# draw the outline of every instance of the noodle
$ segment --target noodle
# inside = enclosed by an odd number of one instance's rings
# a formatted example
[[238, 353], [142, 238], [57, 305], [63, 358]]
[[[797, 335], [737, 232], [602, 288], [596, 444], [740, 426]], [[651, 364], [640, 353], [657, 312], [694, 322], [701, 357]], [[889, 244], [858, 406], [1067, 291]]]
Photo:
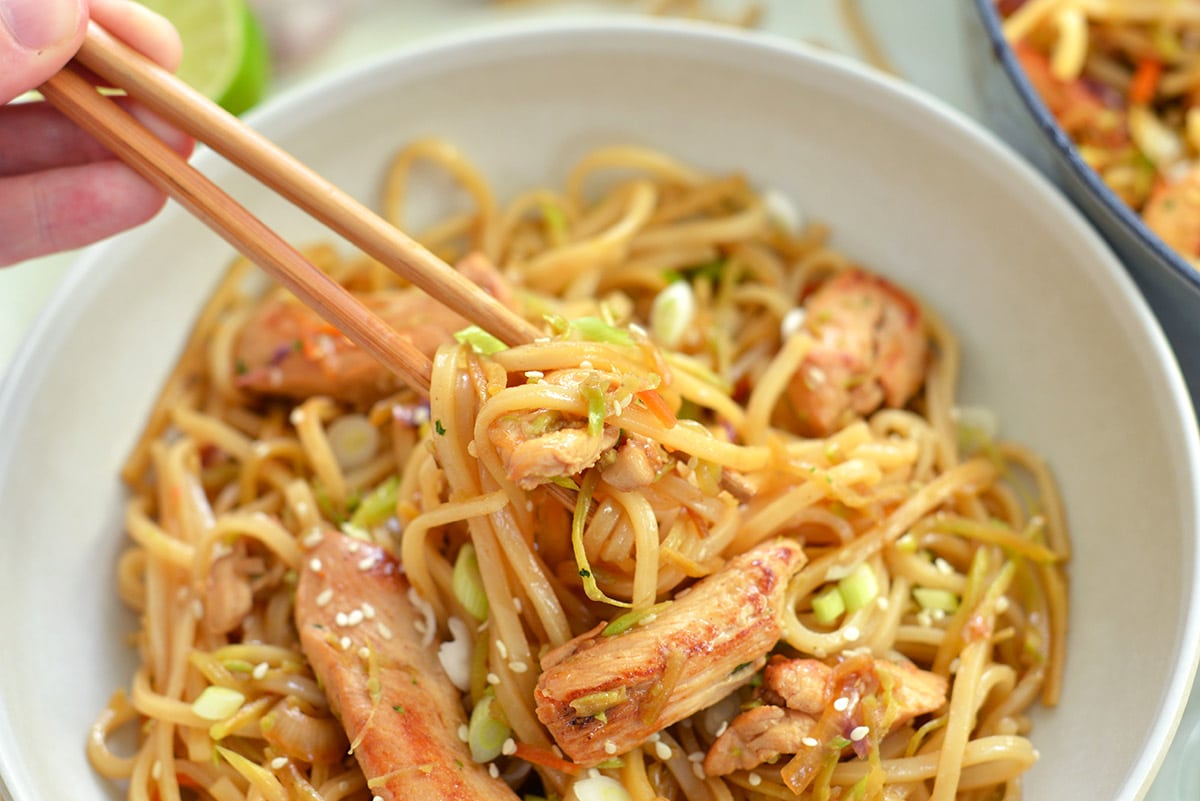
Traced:
[[[436, 349], [428, 405], [407, 389], [379, 385], [375, 396], [347, 395], [330, 342], [290, 328], [266, 367], [243, 364], [247, 336], [267, 336], [294, 308], [280, 291], [250, 292], [240, 262], [209, 300], [126, 465], [128, 549], [118, 564], [118, 593], [141, 617], [129, 694], [117, 692], [89, 732], [87, 754], [98, 774], [127, 783], [130, 799], [370, 799], [419, 766], [396, 765], [368, 780], [356, 759], [389, 724], [380, 700], [381, 654], [364, 645], [360, 673], [372, 697], [369, 721], [351, 738], [302, 644], [296, 623], [298, 584], [326, 568], [313, 553], [331, 531], [342, 530], [367, 569], [381, 546], [402, 564], [420, 647], [438, 651], [473, 735], [478, 710], [496, 708], [505, 734], [485, 763], [519, 793], [586, 799], [596, 781], [634, 801], [804, 797], [979, 798], [982, 790], [1019, 798], [1019, 777], [1037, 758], [1027, 734], [1030, 706], [1056, 704], [1066, 655], [1068, 528], [1050, 471], [1035, 452], [965, 424], [953, 398], [960, 352], [952, 334], [933, 314], [829, 248], [823, 226], [789, 230], [740, 176], [713, 178], [657, 152], [631, 147], [602, 148], [579, 161], [563, 190], [534, 189], [503, 207], [480, 171], [447, 142], [426, 138], [399, 152], [387, 180], [387, 214], [402, 224], [417, 162], [444, 171], [466, 190], [472, 208], [430, 228], [426, 244], [455, 262], [481, 252], [497, 265], [495, 293], [547, 328], [544, 340], [507, 349], [471, 333]], [[803, 558], [779, 596], [777, 644], [736, 668], [727, 695], [659, 728], [585, 771], [564, 754], [538, 700], [556, 651], [655, 625], [754, 550], [782, 540], [803, 545]], [[823, 380], [830, 339], [818, 298], [840, 284], [910, 311], [921, 348], [915, 395], [841, 416], [825, 431], [806, 393]], [[721, 743], [757, 708], [782, 709], [775, 671], [805, 664], [856, 690], [862, 724], [809, 747], [846, 708], [824, 697], [806, 739], [752, 767], [717, 768]], [[646, 695], [645, 721], [665, 716], [684, 688], [706, 691], [690, 671], [707, 657], [668, 651], [660, 679]], [[322, 266], [354, 292], [410, 292], [376, 263], [320, 247]], [[920, 712], [903, 713], [896, 683], [917, 675], [946, 693]], [[319, 366], [330, 389], [285, 400], [287, 370]], [[600, 716], [638, 690], [622, 686], [575, 700], [580, 716]], [[124, 757], [109, 740], [136, 726], [137, 751]], [[338, 614], [347, 630], [378, 611], [365, 604]], [[823, 605], [833, 593], [845, 607], [831, 614]], [[402, 633], [377, 626], [382, 642]]]

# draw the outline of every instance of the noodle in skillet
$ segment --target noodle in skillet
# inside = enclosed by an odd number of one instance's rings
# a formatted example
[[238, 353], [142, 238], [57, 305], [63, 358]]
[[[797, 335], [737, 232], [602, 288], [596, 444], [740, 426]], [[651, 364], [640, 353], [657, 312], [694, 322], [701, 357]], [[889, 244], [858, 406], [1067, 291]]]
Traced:
[[[461, 183], [474, 209], [436, 225], [419, 239], [547, 330], [545, 340], [511, 349], [418, 298], [381, 265], [318, 246], [308, 255], [352, 290], [395, 312], [436, 355], [429, 399], [356, 371], [353, 350], [276, 289], [263, 296], [248, 289], [249, 265], [235, 263], [203, 311], [127, 465], [129, 546], [118, 563], [118, 593], [140, 616], [138, 671], [95, 722], [87, 752], [98, 773], [127, 782], [131, 799], [390, 799], [457, 772], [480, 788], [458, 797], [514, 797], [617, 798], [1015, 798], [1036, 754], [1028, 738], [1031, 706], [1056, 704], [1065, 652], [1067, 531], [1054, 484], [1040, 458], [1020, 445], [995, 440], [988, 413], [954, 406], [958, 345], [934, 314], [830, 248], [821, 225], [796, 225], [794, 210], [772, 192], [760, 197], [740, 176], [711, 177], [656, 152], [619, 146], [587, 154], [560, 190], [534, 188], [501, 207], [483, 176], [446, 141], [428, 139], [402, 150], [388, 179], [385, 212], [401, 227], [413, 165], [431, 163]], [[878, 410], [826, 409], [821, 389], [845, 359], [820, 359], [870, 301], [884, 305], [873, 332], [896, 330], [920, 346], [915, 396], [896, 399], [887, 364], [836, 388], [855, 403], [875, 391]], [[377, 758], [418, 745], [424, 699], [442, 692], [460, 721], [430, 762], [399, 764]], [[132, 757], [116, 754], [109, 735], [136, 723], [140, 743]], [[377, 586], [407, 587], [389, 598], [371, 594]], [[411, 662], [389, 649], [410, 642]]]

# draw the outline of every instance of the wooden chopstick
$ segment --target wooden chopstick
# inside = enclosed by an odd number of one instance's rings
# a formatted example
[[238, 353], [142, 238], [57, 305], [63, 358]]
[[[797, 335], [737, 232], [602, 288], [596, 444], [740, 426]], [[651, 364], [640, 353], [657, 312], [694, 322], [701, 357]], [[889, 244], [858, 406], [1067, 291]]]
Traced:
[[440, 258], [249, 127], [169, 73], [92, 23], [76, 60], [183, 131], [195, 137], [452, 310], [511, 345], [529, 344], [543, 332], [500, 303]]
[[69, 65], [40, 87], [46, 99], [138, 172], [185, 207], [341, 331], [421, 393], [427, 396], [433, 363], [406, 338], [373, 314], [366, 306], [225, 193], [112, 100], [103, 96]]

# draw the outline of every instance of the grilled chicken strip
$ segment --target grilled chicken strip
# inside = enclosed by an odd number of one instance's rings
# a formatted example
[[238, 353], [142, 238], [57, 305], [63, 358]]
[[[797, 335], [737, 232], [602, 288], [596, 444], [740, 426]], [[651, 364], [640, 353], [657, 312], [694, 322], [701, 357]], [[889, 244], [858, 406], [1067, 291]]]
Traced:
[[652, 620], [610, 637], [596, 629], [546, 654], [535, 693], [538, 716], [568, 757], [587, 767], [639, 746], [656, 732], [712, 704], [752, 679], [780, 637], [779, 613], [789, 579], [806, 559], [798, 543], [781, 540], [765, 543], [731, 560], [724, 568], [697, 583], [688, 593], [662, 610]]
[[466, 745], [457, 738], [458, 727], [466, 722], [458, 694], [447, 677], [432, 647], [424, 645], [416, 627], [419, 617], [407, 597], [409, 586], [397, 562], [376, 546], [330, 531], [313, 551], [300, 576], [296, 599], [296, 616], [302, 647], [348, 736], [373, 795], [389, 801], [516, 801], [517, 797], [505, 783], [490, 776], [484, 766], [474, 762]]
[[[402, 384], [397, 377], [293, 296], [277, 296], [262, 304], [244, 325], [235, 346], [239, 386], [253, 393], [299, 399], [322, 395], [352, 403], [370, 403], [398, 390]], [[439, 346], [453, 341], [453, 334], [467, 326], [467, 321], [415, 287], [357, 294], [371, 312], [411, 339], [413, 345], [431, 357]], [[457, 269], [506, 305], [514, 304], [512, 291], [497, 270], [481, 254], [472, 254], [458, 263]]]
[[[857, 710], [851, 708], [852, 697], [848, 697], [842, 710], [835, 706], [847, 677], [834, 675], [836, 669], [816, 659], [792, 659], [776, 656], [771, 659], [764, 672], [764, 705], [739, 714], [713, 743], [704, 761], [705, 773], [711, 776], [725, 775], [736, 770], [749, 770], [765, 763], [774, 763], [781, 755], [800, 753], [818, 746], [822, 731], [818, 724], [824, 716], [828, 720], [844, 716], [844, 723], [835, 730], [843, 737], [862, 720], [856, 719]], [[944, 677], [918, 668], [911, 664], [878, 659], [856, 657], [854, 671], [871, 674], [869, 685], [887, 685], [892, 707], [886, 713], [890, 731], [917, 716], [935, 711], [946, 702], [947, 683]]]
[[816, 341], [789, 384], [787, 396], [805, 434], [826, 437], [860, 416], [868, 415], [884, 405], [901, 409], [923, 383], [928, 347], [922, 311], [914, 300], [883, 278], [858, 269], [849, 269], [828, 280], [805, 301], [805, 325]]

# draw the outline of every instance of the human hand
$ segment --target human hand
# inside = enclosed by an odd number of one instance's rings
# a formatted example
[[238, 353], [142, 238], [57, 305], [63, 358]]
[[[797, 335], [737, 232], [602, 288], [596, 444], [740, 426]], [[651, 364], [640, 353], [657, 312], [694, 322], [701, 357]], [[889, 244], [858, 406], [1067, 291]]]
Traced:
[[[0, 105], [0, 267], [58, 251], [81, 247], [146, 221], [162, 207], [166, 197], [45, 102]], [[166, 20], [130, 0], [0, 0], [0, 104], [4, 104], [45, 82], [70, 60], [83, 42], [89, 18], [170, 71], [178, 67], [182, 49], [178, 35]], [[192, 141], [134, 103], [121, 101], [124, 106], [181, 154], [191, 153]]]

